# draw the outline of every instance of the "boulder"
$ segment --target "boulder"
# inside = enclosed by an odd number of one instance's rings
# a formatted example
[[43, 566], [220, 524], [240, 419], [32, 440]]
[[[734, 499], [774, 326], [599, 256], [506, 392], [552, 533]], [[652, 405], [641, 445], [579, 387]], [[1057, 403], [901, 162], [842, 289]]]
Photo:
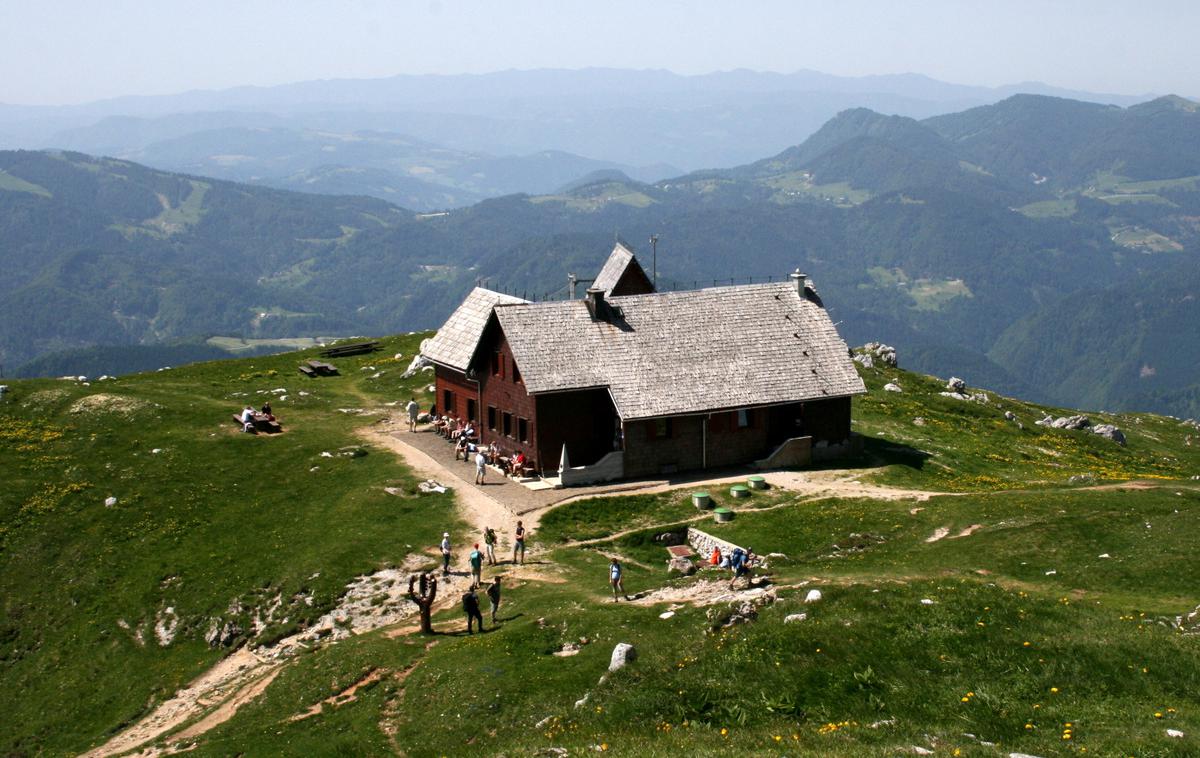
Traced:
[[677, 555], [669, 560], [667, 569], [669, 574], [679, 573], [685, 576], [690, 576], [696, 573], [696, 567], [691, 559]]
[[616, 671], [622, 668], [637, 658], [637, 653], [635, 648], [632, 644], [626, 643], [618, 643], [614, 648], [610, 660], [609, 671]]
[[1126, 438], [1119, 428], [1111, 424], [1100, 424], [1091, 429], [1096, 434], [1111, 440], [1122, 446], [1126, 446]]
[[901, 387], [894, 383], [890, 382], [885, 384], [883, 388], [886, 391], [891, 392], [895, 392], [899, 393], [903, 391]]
[[110, 496], [105, 499], [104, 504], [107, 507], [112, 507], [116, 505], [118, 501], [116, 497]]
[[1004, 416], [1007, 420], [1012, 421], [1016, 421], [1016, 415], [1011, 411], [1005, 411]]
[[894, 347], [878, 342], [870, 342], [853, 350], [854, 360], [868, 368], [878, 365], [892, 367], [898, 367], [897, 353]]
[[1091, 421], [1086, 416], [1080, 415], [1056, 418], [1049, 422], [1049, 426], [1053, 428], [1072, 430], [1080, 430], [1091, 426]]
[[951, 377], [947, 382], [947, 389], [952, 392], [960, 394], [964, 393], [966, 386], [966, 382], [958, 377]]
[[414, 357], [406, 371], [402, 374], [402, 378], [406, 379], [414, 376], [425, 367], [431, 367], [432, 365], [429, 360], [419, 353], [418, 355]]
[[784, 623], [786, 624], [803, 622], [808, 618], [807, 613], [795, 613], [787, 615], [784, 619]]
[[804, 602], [807, 604], [815, 603], [821, 600], [823, 596], [819, 589], [811, 589], [806, 595]]

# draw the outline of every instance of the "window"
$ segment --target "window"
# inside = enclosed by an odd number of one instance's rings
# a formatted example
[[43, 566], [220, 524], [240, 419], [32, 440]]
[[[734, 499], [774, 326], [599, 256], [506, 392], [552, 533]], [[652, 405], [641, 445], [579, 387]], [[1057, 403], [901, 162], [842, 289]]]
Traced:
[[498, 377], [502, 378], [504, 374], [503, 370], [504, 366], [503, 356], [498, 350], [492, 353], [491, 362], [491, 372], [492, 376]]
[[737, 419], [736, 428], [743, 429], [752, 427], [752, 411], [749, 409], [741, 409], [736, 412]]
[[647, 439], [651, 440], [672, 438], [673, 432], [673, 419], [657, 419], [649, 422], [647, 428]]
[[450, 389], [445, 389], [443, 392], [443, 415], [454, 415], [454, 394]]
[[488, 406], [487, 411], [487, 429], [491, 431], [496, 431], [496, 423], [497, 409], [493, 406]]
[[505, 436], [512, 437], [512, 417], [510, 413], [504, 412], [506, 413], [502, 413], [502, 432]]
[[477, 413], [476, 400], [468, 397], [467, 402], [467, 419], [471, 421], [477, 421]]
[[518, 422], [517, 426], [518, 432], [518, 439], [522, 442], [527, 444], [529, 440], [528, 435], [528, 421], [524, 418], [518, 418]]
[[523, 383], [523, 381], [518, 367], [514, 360], [512, 363], [512, 378], [514, 383]]

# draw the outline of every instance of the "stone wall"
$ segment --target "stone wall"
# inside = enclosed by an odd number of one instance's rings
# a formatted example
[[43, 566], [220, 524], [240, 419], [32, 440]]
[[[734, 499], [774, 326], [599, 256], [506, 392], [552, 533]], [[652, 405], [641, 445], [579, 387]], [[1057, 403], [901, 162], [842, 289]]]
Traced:
[[700, 562], [707, 562], [715, 546], [719, 548], [723, 557], [729, 556], [738, 545], [716, 537], [693, 527], [689, 527], [687, 534], [688, 544], [698, 552]]
[[755, 466], [760, 469], [766, 469], [789, 468], [809, 465], [813, 458], [812, 452], [813, 446], [812, 437], [795, 437], [784, 442], [766, 458], [756, 461]]

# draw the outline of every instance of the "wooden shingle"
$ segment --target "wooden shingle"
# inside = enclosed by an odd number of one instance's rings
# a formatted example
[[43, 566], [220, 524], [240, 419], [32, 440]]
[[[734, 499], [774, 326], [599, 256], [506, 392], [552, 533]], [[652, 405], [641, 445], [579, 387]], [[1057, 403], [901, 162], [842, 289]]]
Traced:
[[495, 306], [502, 304], [521, 304], [529, 301], [479, 287], [476, 287], [453, 313], [435, 335], [425, 346], [422, 353], [425, 357], [437, 363], [465, 372]]

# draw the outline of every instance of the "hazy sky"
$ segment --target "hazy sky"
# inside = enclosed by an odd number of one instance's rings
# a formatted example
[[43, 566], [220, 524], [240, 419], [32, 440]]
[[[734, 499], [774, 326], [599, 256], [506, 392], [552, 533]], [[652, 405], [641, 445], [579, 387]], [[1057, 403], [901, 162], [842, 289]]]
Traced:
[[663, 68], [685, 74], [739, 68], [787, 72], [805, 68], [843, 75], [916, 72], [955, 83], [993, 85], [1036, 80], [1063, 87], [1125, 94], [1162, 93], [1200, 94], [1200, 55], [1195, 42], [1200, 23], [1198, 0], [994, 0], [849, 0], [793, 1], [543, 0], [286, 0], [0, 0], [0, 103], [64, 104], [128, 94], [158, 94], [250, 84], [267, 85], [313, 79], [388, 76], [403, 73], [478, 73], [512, 68], [581, 67]]

